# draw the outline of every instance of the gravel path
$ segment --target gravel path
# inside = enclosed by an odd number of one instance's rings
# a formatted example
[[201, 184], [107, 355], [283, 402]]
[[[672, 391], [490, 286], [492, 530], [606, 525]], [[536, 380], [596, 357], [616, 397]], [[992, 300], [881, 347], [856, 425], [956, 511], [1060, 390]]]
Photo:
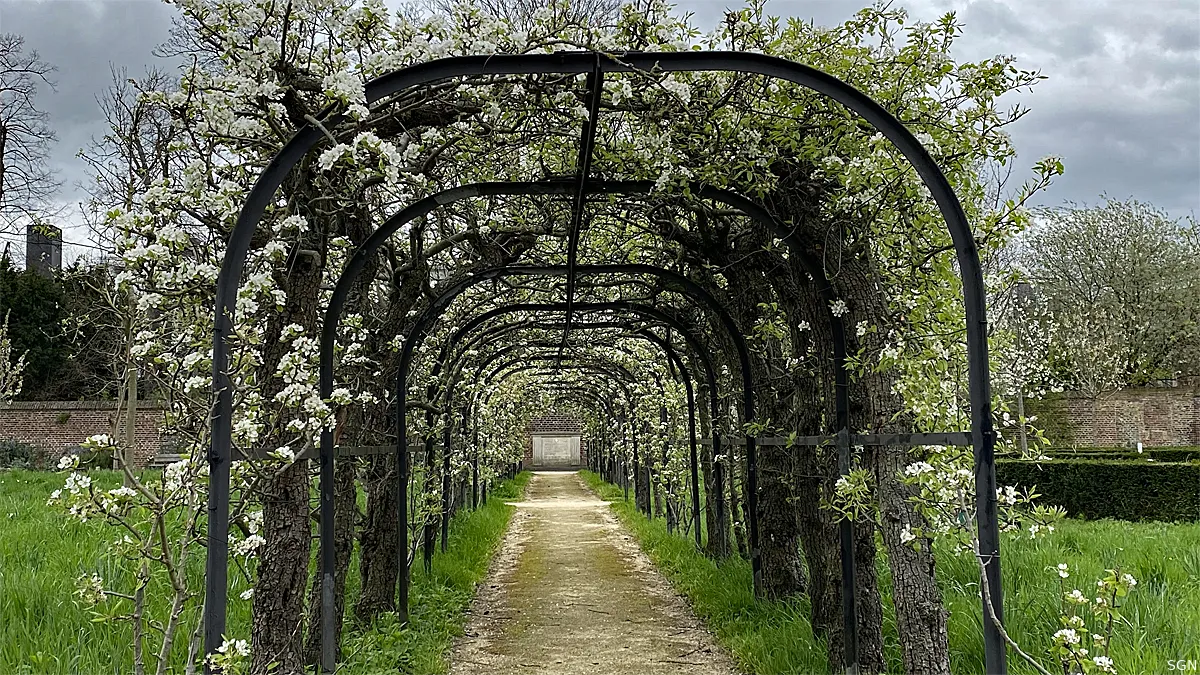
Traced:
[[684, 602], [644, 556], [631, 536], [621, 527], [605, 503], [594, 496], [575, 473], [535, 473], [524, 501], [514, 503], [517, 508], [493, 565], [474, 602], [465, 633], [451, 655], [451, 675], [654, 675], [680, 673], [690, 675], [736, 675], [736, 668]]

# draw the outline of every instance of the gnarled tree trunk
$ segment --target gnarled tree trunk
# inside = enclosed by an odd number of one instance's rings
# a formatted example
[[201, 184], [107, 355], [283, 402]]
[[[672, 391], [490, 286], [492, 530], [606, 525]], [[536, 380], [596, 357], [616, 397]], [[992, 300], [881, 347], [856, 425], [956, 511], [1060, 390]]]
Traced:
[[[311, 546], [310, 485], [308, 462], [298, 461], [267, 480], [260, 490], [263, 507], [262, 531], [265, 542], [260, 548], [252, 607], [252, 672], [290, 675], [303, 673], [302, 633]], [[283, 382], [274, 371], [291, 346], [279, 339], [284, 325], [298, 324], [311, 334], [315, 333], [317, 301], [323, 268], [323, 254], [316, 250], [305, 250], [298, 243], [291, 253], [291, 262], [284, 271], [276, 271], [276, 282], [286, 295], [283, 311], [275, 315], [267, 327], [263, 362], [258, 374], [263, 386], [263, 400], [271, 400], [283, 387]], [[288, 420], [281, 420], [261, 442], [269, 447], [285, 444], [282, 431]]]
[[[356, 463], [352, 457], [343, 457], [336, 465], [334, 474], [335, 490], [334, 504], [335, 508], [334, 546], [335, 552], [334, 595], [334, 635], [340, 637], [344, 617], [345, 597], [345, 583], [353, 547], [357, 509]], [[308, 595], [308, 622], [304, 648], [305, 663], [319, 665], [321, 642], [321, 611], [322, 583], [319, 573], [314, 579]]]
[[367, 501], [366, 515], [359, 533], [360, 551], [359, 565], [361, 580], [360, 594], [355, 606], [355, 614], [362, 622], [371, 622], [382, 613], [396, 610], [396, 593], [399, 569], [399, 535], [397, 527], [399, 508], [397, 497], [398, 466], [394, 455], [370, 456], [367, 467], [365, 486]]
[[[714, 461], [714, 447], [710, 444], [702, 444], [700, 448], [700, 467], [705, 496], [704, 515], [707, 537], [704, 543], [706, 555], [718, 560], [726, 558], [731, 554], [731, 550], [728, 508], [725, 497], [723, 464]], [[712, 432], [712, 424], [708, 393], [701, 389], [697, 394], [697, 409], [701, 432], [704, 437], [711, 438]]]

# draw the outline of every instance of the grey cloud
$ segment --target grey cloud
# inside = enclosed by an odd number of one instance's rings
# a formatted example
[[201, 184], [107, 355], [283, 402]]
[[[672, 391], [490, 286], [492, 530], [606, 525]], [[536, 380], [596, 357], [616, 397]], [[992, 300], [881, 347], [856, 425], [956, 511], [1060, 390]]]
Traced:
[[[1041, 70], [1050, 77], [1032, 92], [1011, 96], [1008, 103], [1024, 102], [1034, 111], [1011, 129], [1023, 167], [1050, 153], [1065, 157], [1068, 172], [1044, 199], [1049, 204], [1068, 199], [1094, 202], [1101, 192], [1150, 200], [1177, 213], [1200, 212], [1200, 3], [1188, 0], [896, 0], [916, 19], [931, 20], [952, 9], [967, 26], [954, 51], [959, 58], [978, 59], [1001, 53], [1017, 55], [1019, 67]], [[0, 0], [0, 30], [21, 33], [46, 59], [59, 65], [58, 91], [42, 98], [61, 139], [54, 158], [67, 185], [86, 178], [75, 152], [103, 129], [95, 98], [109, 84], [109, 61], [137, 73], [153, 62], [152, 50], [167, 38], [173, 9], [157, 0]], [[771, 0], [769, 14], [803, 17], [827, 25], [843, 21], [871, 0]], [[697, 25], [710, 29], [729, 7], [741, 7], [740, 0], [679, 0], [679, 11], [694, 13]], [[70, 201], [78, 200], [78, 193], [63, 195]]]
[[0, 32], [16, 33], [25, 37], [27, 49], [37, 50], [43, 59], [57, 67], [54, 90], [41, 92], [38, 103], [49, 113], [51, 125], [59, 137], [51, 158], [64, 183], [61, 199], [70, 205], [79, 202], [85, 195], [75, 186], [87, 179], [84, 164], [75, 156], [79, 150], [104, 133], [103, 119], [96, 100], [111, 83], [110, 65], [127, 68], [131, 76], [139, 75], [147, 65], [157, 62], [152, 50], [167, 38], [174, 10], [164, 3], [150, 0], [0, 0]]
[[[954, 47], [957, 58], [976, 60], [1000, 54], [1016, 55], [1018, 67], [1040, 71], [1049, 78], [1029, 91], [1008, 96], [1007, 104], [1022, 103], [1033, 111], [1010, 129], [1019, 154], [1017, 175], [1044, 155], [1063, 156], [1067, 171], [1043, 197], [1043, 204], [1056, 204], [1066, 200], [1095, 203], [1101, 193], [1150, 201], [1179, 215], [1200, 211], [1200, 2], [1186, 0], [897, 0], [915, 19], [933, 20], [953, 10], [966, 28]], [[829, 25], [846, 20], [869, 0], [772, 0], [767, 7], [773, 15], [811, 17], [819, 24]], [[733, 2], [683, 1], [680, 8], [694, 12], [701, 27], [709, 30]]]

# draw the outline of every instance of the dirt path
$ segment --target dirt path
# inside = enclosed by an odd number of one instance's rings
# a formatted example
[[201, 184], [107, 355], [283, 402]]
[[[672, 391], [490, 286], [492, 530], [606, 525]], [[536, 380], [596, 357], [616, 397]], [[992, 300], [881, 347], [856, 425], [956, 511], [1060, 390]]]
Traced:
[[487, 579], [476, 596], [464, 637], [460, 639], [451, 656], [451, 675], [601, 675], [640, 674], [735, 675], [736, 669], [685, 604], [651, 564], [603, 503], [572, 473], [535, 473], [524, 501], [516, 503], [517, 510]]

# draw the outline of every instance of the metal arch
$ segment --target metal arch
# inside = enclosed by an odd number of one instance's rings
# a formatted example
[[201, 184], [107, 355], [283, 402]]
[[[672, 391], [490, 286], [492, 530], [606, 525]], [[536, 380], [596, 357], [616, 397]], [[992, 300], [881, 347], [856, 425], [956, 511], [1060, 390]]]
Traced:
[[[604, 399], [598, 391], [582, 387], [570, 393], [585, 396], [600, 410], [602, 414], [615, 419], [615, 413], [610, 402]], [[568, 391], [566, 388], [567, 382], [560, 382], [550, 381], [545, 384], [549, 387], [554, 387], [553, 391], [556, 399], [557, 400], [565, 396]]]
[[[456, 330], [443, 345], [432, 373], [434, 377], [438, 376], [450, 350], [457, 346], [464, 336], [487, 321], [498, 316], [523, 311], [553, 311], [565, 309], [565, 303], [516, 303], [498, 307], [484, 312], [468, 321], [465, 325]], [[462, 347], [465, 351], [476, 347], [485, 334], [479, 334]], [[699, 340], [693, 339], [689, 341], [699, 355], [706, 356], [709, 350], [695, 346], [700, 344]], [[588, 311], [601, 311], [606, 308], [599, 306], [607, 303], [587, 303]], [[525, 322], [517, 322], [500, 327], [517, 329], [529, 324]], [[676, 329], [692, 335], [681, 323]], [[460, 357], [456, 357], [451, 363], [453, 368], [453, 363]], [[628, 302], [620, 300], [612, 302]], [[651, 307], [647, 305], [639, 305], [643, 307]]]
[[[606, 361], [593, 355], [571, 354], [564, 353], [562, 356], [541, 354], [534, 356], [525, 356], [508, 360], [495, 367], [482, 381], [489, 382], [508, 374], [532, 370], [538, 371], [545, 370], [552, 371], [568, 367], [565, 362], [570, 361], [574, 370], [586, 370], [616, 378], [618, 373], [631, 381], [636, 381], [630, 372], [618, 363]], [[556, 365], [552, 367], [541, 364], [552, 362]], [[546, 344], [545, 348], [553, 345]]]
[[[549, 303], [541, 304], [523, 303], [519, 305], [510, 305], [503, 308], [511, 312], [520, 311], [560, 311], [564, 303]], [[562, 324], [516, 323], [498, 327], [497, 333], [516, 332], [512, 329], [534, 328], [532, 329], [559, 330]], [[600, 329], [615, 329], [630, 330], [630, 324], [619, 322], [590, 322], [584, 324], [580, 324], [578, 328], [591, 330]], [[511, 352], [522, 347], [523, 343], [516, 343], [505, 347], [480, 363], [476, 375], [477, 380], [481, 370], [503, 354]], [[608, 309], [621, 308], [623, 303], [585, 303], [580, 305], [581, 311], [592, 311], [600, 309]], [[452, 392], [455, 385], [453, 374], [458, 368], [452, 364], [451, 378], [447, 383], [447, 391]], [[484, 332], [479, 337], [489, 337], [492, 333]], [[642, 310], [654, 310], [646, 306], [638, 306]], [[629, 353], [626, 349], [621, 351]]]
[[[518, 344], [505, 346], [491, 356], [483, 360], [479, 364], [476, 368], [474, 380], [478, 381], [482, 371], [497, 360], [497, 359], [515, 351], [524, 346], [532, 345], [537, 346], [545, 346], [544, 342], [539, 341], [534, 344]], [[451, 381], [446, 384], [446, 395], [452, 395], [454, 392], [456, 381]], [[636, 355], [618, 347], [613, 347], [632, 357]]]
[[[590, 269], [614, 271], [637, 271], [658, 276], [670, 276], [672, 281], [677, 282], [690, 290], [688, 294], [694, 300], [698, 294], [709, 299], [704, 304], [715, 310], [721, 318], [739, 350], [739, 359], [742, 366], [744, 393], [744, 412], [746, 420], [754, 418], [752, 399], [752, 381], [750, 375], [748, 354], [745, 350], [744, 340], [738, 331], [735, 323], [731, 329], [732, 320], [717, 302], [693, 282], [677, 275], [653, 268], [648, 269], [642, 265], [634, 265], [639, 268], [620, 269], [626, 265], [594, 265]], [[756, 473], [754, 447], [754, 440], [748, 435], [746, 442], [746, 480], [748, 487], [746, 493], [749, 526], [751, 545], [751, 566], [755, 573], [755, 591], [761, 585], [761, 559], [758, 553], [757, 524]], [[417, 327], [412, 330], [404, 343], [401, 360], [401, 378], [405, 378], [412, 349], [413, 336], [424, 337], [422, 323], [428, 323], [428, 312], [433, 311], [437, 303], [437, 299], [422, 314]], [[478, 323], [473, 319], [455, 332], [455, 337], [460, 337], [476, 325], [486, 320], [483, 316], [491, 317], [503, 312], [498, 309], [485, 312]], [[692, 427], [689, 437], [695, 437], [695, 404], [694, 393], [689, 392], [690, 403], [689, 410]], [[610, 309], [606, 303], [580, 305], [581, 311]], [[407, 393], [402, 383], [397, 393], [397, 400], [402, 400]], [[440, 372], [443, 361], [440, 357], [434, 368], [434, 372]], [[426, 530], [426, 551], [430, 550], [430, 535]], [[437, 310], [442, 313], [452, 298]], [[558, 306], [546, 306], [546, 310], [560, 310]], [[461, 292], [451, 288], [440, 300], [448, 294]], [[694, 491], [694, 503], [698, 502], [698, 491]], [[401, 447], [408, 442], [401, 435]], [[696, 353], [704, 353], [703, 348], [696, 348]], [[692, 474], [696, 474], [696, 464], [692, 468]], [[676, 321], [672, 321], [679, 328], [683, 327]], [[407, 573], [401, 570], [402, 578]], [[470, 279], [463, 284], [469, 286]], [[523, 268], [509, 268], [517, 271]], [[719, 438], [714, 435], [714, 443]], [[426, 565], [428, 565], [428, 558], [426, 553]], [[853, 559], [851, 554], [850, 558], [852, 566]], [[660, 313], [659, 318], [666, 316]], [[712, 399], [715, 405], [715, 394]], [[511, 311], [521, 311], [517, 308]], [[715, 383], [712, 390], [715, 393]], [[402, 405], [398, 410], [404, 410]], [[691, 455], [695, 455], [694, 448]], [[442, 354], [446, 353], [443, 347]], [[403, 605], [404, 599], [399, 602]], [[698, 485], [698, 480], [693, 484]], [[698, 519], [698, 508], [696, 514]]]
[[[710, 398], [713, 415], [717, 419], [719, 405], [716, 399], [716, 383], [715, 372], [707, 353], [700, 345], [699, 341], [683, 323], [657, 308], [630, 302], [618, 301], [607, 303], [593, 303], [580, 307], [581, 311], [620, 309], [655, 318], [680, 332], [695, 352], [705, 368], [709, 390], [714, 393]], [[695, 401], [689, 371], [669, 344], [647, 329], [642, 329], [647, 338], [657, 343], [680, 368], [688, 397], [690, 460], [693, 510], [695, 520], [697, 546], [701, 545], [701, 531], [699, 514], [698, 465], [696, 454]], [[490, 310], [470, 321], [456, 332], [443, 346], [438, 365], [452, 344], [486, 320], [503, 314], [524, 311], [554, 311], [562, 308], [561, 303], [520, 303]], [[498, 327], [501, 331], [527, 327], [527, 323], [517, 323]], [[720, 453], [719, 436], [714, 427], [713, 431], [715, 452]], [[515, 349], [508, 347], [480, 365], [481, 370], [501, 353]], [[447, 385], [447, 406], [454, 385], [452, 379]], [[469, 344], [473, 344], [490, 333], [484, 331]], [[596, 328], [596, 323], [579, 326], [587, 329]], [[717, 487], [724, 482], [720, 480]]]
[[[587, 387], [582, 384], [558, 380], [549, 380], [542, 385], [550, 390], [556, 403], [563, 400], [581, 398], [594, 402], [615, 426], [623, 426], [627, 419], [622, 410], [616, 409], [610, 400], [605, 399], [596, 389]], [[608, 482], [617, 483], [616, 466], [611, 426], [606, 426], [601, 432], [599, 438], [593, 438], [598, 442], [597, 451], [593, 456], [589, 448], [589, 463], [593, 463], [593, 470], [602, 475]]]
[[[593, 402], [615, 425], [624, 425], [628, 416], [607, 397], [612, 395], [611, 390], [599, 386], [599, 382], [595, 380], [591, 381], [592, 387], [588, 387], [583, 383], [557, 379], [542, 380], [542, 386], [550, 390], [556, 402], [566, 399], [580, 397]], [[609, 469], [615, 469], [615, 459], [612, 453], [612, 439], [606, 430], [602, 437], [591, 439], [598, 441], [596, 459], [605, 458], [614, 464]], [[615, 482], [615, 477], [610, 470], [605, 470], [603, 464], [599, 464], [596, 470], [603, 471], [609, 481]], [[589, 446], [589, 464], [593, 457]], [[510, 375], [516, 375], [515, 371]]]
[[[459, 372], [470, 351], [477, 351], [485, 340], [498, 338], [527, 329], [536, 329], [559, 332], [566, 323], [551, 324], [537, 318], [529, 318], [492, 327], [479, 332], [464, 343], [448, 362], [447, 382], [453, 380], [455, 373]], [[589, 329], [625, 329], [628, 325], [620, 322], [612, 322], [605, 324], [590, 321], [587, 325]], [[449, 352], [457, 334], [443, 345], [443, 354]], [[489, 312], [489, 319], [509, 313], [507, 310], [500, 312]], [[513, 306], [507, 305], [499, 309], [508, 310]]]
[[[416, 344], [423, 339], [430, 326], [462, 292], [474, 285], [486, 280], [518, 275], [541, 276], [561, 276], [565, 271], [562, 266], [513, 266], [484, 270], [453, 285], [428, 304], [407, 337], [401, 349], [397, 388], [398, 447], [403, 448], [407, 445], [406, 417], [402, 415], [406, 405], [408, 372]], [[749, 352], [743, 336], [728, 312], [701, 286], [677, 273], [646, 265], [589, 265], [577, 267], [576, 272], [584, 274], [644, 274], [655, 276], [681, 288], [686, 295], [713, 311], [731, 338], [737, 351], [742, 374], [744, 398], [743, 416], [747, 420], [754, 420], [753, 399], [753, 382], [749, 364]], [[751, 560], [756, 592], [761, 588], [761, 558], [758, 544], [755, 454], [756, 441], [752, 435], [746, 434], [747, 477], [746, 482], [747, 516], [751, 547]], [[336, 329], [331, 322], [323, 326], [327, 332]], [[402, 542], [407, 535], [407, 525], [401, 535]], [[405, 601], [402, 597], [398, 602], [402, 607]]]
[[[455, 346], [467, 334], [483, 323], [496, 316], [521, 310], [509, 308], [530, 307], [537, 307], [551, 312], [549, 305], [554, 303], [520, 303], [513, 305], [506, 305], [486, 311], [470, 320], [463, 326], [456, 330], [454, 334], [444, 343], [433, 369], [431, 375], [436, 378], [440, 373], [449, 350]], [[560, 310], [570, 312], [574, 306], [570, 303], [564, 303]], [[593, 306], [597, 303], [587, 303]]]
[[[618, 424], [624, 424], [628, 417], [624, 409], [614, 404], [611, 400], [613, 393], [611, 389], [604, 387], [603, 391], [609, 398], [602, 397], [592, 389], [585, 389], [596, 397], [596, 401], [604, 408], [606, 413]], [[624, 388], [628, 386], [612, 373], [600, 373], [607, 375], [599, 380], [593, 380], [592, 384], [598, 387], [600, 382], [614, 382]], [[515, 369], [506, 373], [493, 384], [501, 384], [524, 371], [533, 370], [532, 368]], [[537, 375], [561, 375], [561, 369], [553, 370], [541, 369]], [[549, 382], [564, 386], [569, 382], [560, 380]], [[627, 395], [625, 406], [632, 406], [631, 397]], [[583, 385], [578, 383], [570, 383], [571, 384], [582, 389]], [[569, 371], [577, 368], [568, 367]]]
[[[499, 385], [523, 372], [527, 372], [532, 369], [515, 369], [505, 373], [496, 380], [491, 383], [494, 385]], [[565, 367], [559, 370], [553, 370], [537, 373], [538, 375], [547, 374], [554, 374], [561, 375], [561, 370], [578, 370], [577, 368], [571, 367]], [[577, 383], [570, 383], [565, 380], [552, 380], [549, 382], [561, 385], [574, 384], [581, 387], [584, 385]], [[617, 409], [610, 407], [609, 411], [615, 416]], [[604, 388], [604, 393], [609, 394], [611, 390]], [[604, 379], [615, 379], [610, 377]], [[606, 406], [609, 403], [605, 402]]]
[[[599, 58], [595, 52], [454, 57], [415, 65], [373, 80], [365, 90], [368, 104], [407, 88], [459, 76], [517, 74], [582, 73], [600, 63], [602, 72], [629, 72], [634, 70], [693, 71], [731, 71], [761, 74], [790, 81], [832, 98], [864, 118], [904, 154], [933, 195], [952, 238], [962, 276], [967, 335], [967, 343], [979, 539], [997, 621], [984, 620], [985, 662], [989, 675], [1007, 673], [1005, 647], [998, 626], [1003, 621], [994, 468], [994, 450], [987, 351], [986, 300], [979, 257], [966, 216], [949, 183], [926, 150], [904, 126], [872, 99], [840, 80], [811, 67], [763, 54], [689, 51], [665, 53], [628, 53]], [[204, 636], [205, 654], [212, 654], [220, 643], [225, 625], [227, 582], [228, 493], [233, 399], [232, 384], [228, 376], [228, 336], [233, 332], [231, 319], [252, 235], [287, 174], [323, 138], [317, 124], [308, 124], [274, 157], [249, 194], [230, 237], [217, 284], [214, 317], [213, 375], [214, 395], [212, 439], [208, 460], [210, 467], [209, 540], [206, 576]], [[331, 471], [332, 457], [322, 457], [322, 478]], [[320, 116], [329, 116], [332, 106]]]
[[[333, 349], [341, 312], [353, 282], [375, 250], [404, 224], [441, 206], [462, 199], [491, 195], [569, 195], [570, 184], [559, 181], [518, 183], [479, 183], [446, 190], [416, 202], [388, 219], [352, 256], [334, 290], [322, 327], [320, 377], [322, 397], [328, 397], [332, 392]], [[724, 190], [694, 183], [690, 191], [701, 198], [720, 202], [741, 210], [749, 217], [768, 227], [786, 242], [817, 283], [822, 296], [831, 299], [833, 294], [819, 266], [799, 247], [792, 231], [751, 201]], [[840, 319], [824, 306], [833, 339], [836, 384], [835, 391], [840, 429], [848, 438], [848, 376], [844, 369], [845, 356], [844, 333]], [[717, 312], [737, 350], [745, 388], [749, 364], [748, 352], [741, 334], [723, 309], [704, 289], [685, 277], [670, 272], [673, 282], [687, 287], [689, 295], [707, 298], [706, 305]], [[753, 576], [756, 592], [761, 588], [761, 559], [759, 555], [757, 523], [757, 471], [748, 471], [746, 479], [746, 491]], [[650, 194], [655, 187], [650, 181], [596, 181], [589, 186], [598, 194]], [[843, 587], [853, 589], [853, 548], [852, 523], [847, 519], [842, 519]], [[322, 480], [326, 480], [329, 488], [322, 491], [322, 502], [332, 502], [332, 452], [322, 462]], [[852, 645], [857, 628], [853, 602], [843, 601], [846, 612], [847, 644]], [[851, 460], [849, 443], [839, 443], [839, 464], [847, 474]], [[746, 445], [748, 463], [754, 466], [756, 451], [753, 439], [748, 439]], [[591, 266], [591, 269], [617, 270], [623, 266]], [[754, 419], [753, 409], [742, 410], [745, 420]], [[332, 433], [328, 431], [328, 442], [323, 435], [323, 445], [332, 446]], [[513, 270], [533, 270], [546, 268], [512, 267]], [[323, 554], [322, 563], [332, 569], [333, 560], [326, 562]], [[656, 268], [640, 266], [649, 273]], [[495, 269], [484, 272], [500, 276]], [[331, 522], [326, 529], [332, 532]]]
[[565, 382], [549, 381], [542, 385], [549, 390], [555, 406], [567, 401], [579, 405], [589, 402], [597, 408], [601, 416], [610, 422], [589, 439], [588, 452], [588, 463], [590, 468], [600, 474], [612, 483], [611, 473], [606, 469], [607, 462], [611, 461], [611, 450], [608, 431], [611, 425], [616, 425], [621, 423], [610, 402], [605, 400], [597, 390], [580, 387], [571, 387]]
[[[536, 312], [546, 312], [561, 311], [567, 309], [565, 303], [517, 303], [493, 308], [470, 320], [444, 342], [433, 368], [432, 377], [438, 377], [441, 373], [449, 352], [470, 332], [492, 318], [521, 311]], [[528, 319], [492, 328], [478, 334], [465, 344], [460, 352], [450, 361], [451, 379], [459, 361], [464, 357], [464, 353], [478, 346], [483, 339], [530, 327], [536, 327], [537, 319]], [[676, 320], [673, 327], [688, 335], [689, 343], [700, 357], [707, 359], [708, 350], [699, 346], [700, 342], [682, 323]], [[612, 303], [585, 303], [583, 311], [601, 311], [618, 307]], [[616, 322], [609, 325], [603, 325], [593, 322], [587, 325], [588, 329], [609, 328], [628, 328], [627, 324]], [[635, 306], [642, 310], [656, 310], [651, 306], [639, 304]], [[634, 306], [630, 304], [631, 311], [639, 311]], [[628, 301], [613, 301], [620, 304]]]
[[[342, 309], [353, 282], [375, 250], [404, 224], [441, 206], [461, 199], [490, 195], [568, 195], [569, 184], [559, 181], [518, 183], [479, 183], [443, 191], [421, 200], [393, 215], [369, 237], [351, 258], [336, 285], [325, 314], [320, 345], [320, 390], [323, 398], [330, 396], [333, 388], [333, 350]], [[691, 187], [693, 194], [739, 208], [748, 216], [769, 227], [790, 246], [818, 283], [822, 296], [833, 297], [820, 268], [796, 243], [793, 233], [754, 203], [728, 191], [697, 184]], [[738, 353], [744, 386], [748, 392], [749, 358], [744, 339], [727, 313], [704, 289], [685, 277], [670, 272], [674, 282], [688, 289], [688, 296], [705, 298], [707, 306], [717, 312]], [[834, 344], [835, 376], [839, 380], [835, 392], [843, 434], [848, 437], [848, 378], [844, 368], [844, 334], [840, 320], [825, 306]], [[761, 558], [758, 543], [757, 470], [747, 470], [746, 494], [752, 569], [756, 594], [761, 588]], [[320, 500], [322, 505], [333, 502], [333, 470], [332, 431], [322, 429], [322, 450]], [[322, 539], [321, 567], [323, 584], [331, 589], [333, 572], [332, 516], [322, 511]], [[648, 181], [596, 182], [591, 186], [598, 194], [650, 194], [655, 187]], [[847, 519], [842, 519], [843, 587], [853, 589], [853, 537], [847, 534], [854, 525]], [[848, 645], [853, 645], [857, 627], [853, 602], [844, 602]], [[847, 473], [850, 465], [849, 443], [839, 443], [839, 464]], [[754, 439], [747, 436], [746, 451], [748, 466], [756, 466], [756, 451]], [[332, 641], [333, 619], [330, 614], [323, 619]], [[742, 412], [746, 421], [754, 418], [752, 404]], [[406, 476], [408, 455], [404, 454], [398, 461]], [[592, 266], [616, 271], [623, 266]], [[403, 420], [404, 408], [401, 402], [397, 417]], [[214, 425], [227, 424], [223, 418], [214, 419]], [[214, 554], [223, 557], [227, 554], [227, 547]], [[535, 270], [531, 267], [513, 267], [514, 270]], [[657, 268], [640, 266], [649, 273]]]
[[[617, 337], [646, 339], [644, 335], [638, 334], [628, 323], [614, 322], [588, 322], [577, 323], [576, 327], [582, 330], [611, 329], [619, 329], [627, 331]], [[473, 380], [479, 380], [482, 375], [482, 370], [499, 358], [504, 355], [528, 346], [547, 346], [546, 341], [527, 342], [529, 341], [505, 346], [478, 364]], [[500, 327], [503, 333], [516, 332], [506, 329], [519, 328], [532, 328], [553, 331], [561, 330], [562, 324], [535, 324], [526, 325], [518, 324], [510, 324]], [[447, 391], [447, 396], [452, 395], [458, 379], [453, 374], [461, 369], [455, 367], [452, 371], [452, 379], [448, 382]], [[618, 348], [624, 353], [636, 356], [625, 349]]]
[[[618, 374], [613, 374], [613, 372], [608, 372], [608, 376], [612, 377], [613, 382], [617, 383], [624, 394], [626, 399], [633, 398], [629, 388], [629, 382], [636, 380], [629, 371], [622, 368], [623, 372], [618, 372]], [[482, 373], [486, 365], [489, 365], [495, 361], [491, 360], [492, 361], [481, 365], [475, 372], [474, 380], [479, 382], [490, 381], [494, 379], [494, 374], [486, 379]], [[503, 377], [498, 381], [503, 382], [509, 377]], [[503, 357], [503, 353], [499, 353], [496, 358]], [[487, 397], [490, 398], [490, 393]]]
[[[612, 382], [619, 386], [619, 393], [623, 395], [628, 405], [635, 397], [634, 392], [630, 388], [628, 379], [628, 372], [615, 374], [609, 373], [605, 381]], [[506, 374], [493, 384], [505, 382], [510, 377], [521, 371], [514, 371]], [[478, 381], [482, 381], [482, 372], [483, 368], [477, 368], [474, 379]], [[483, 395], [477, 391], [474, 395], [474, 399], [477, 403], [481, 395], [487, 398], [492, 394]]]
[[[664, 351], [670, 363], [678, 368], [687, 396], [687, 405], [690, 455], [689, 460], [691, 497], [695, 530], [694, 534], [698, 549], [702, 544], [702, 527], [700, 518], [699, 497], [698, 461], [696, 447], [696, 421], [694, 392], [692, 386], [692, 377], [689, 370], [670, 344], [647, 329], [642, 329], [630, 337], [642, 337], [660, 346]], [[480, 363], [475, 378], [478, 379], [483, 369], [502, 356], [524, 346], [553, 347], [552, 343], [536, 342], [507, 346]], [[539, 361], [556, 360], [561, 364], [563, 356], [560, 350], [558, 357], [528, 356], [510, 360], [495, 368], [485, 379], [490, 380], [494, 379], [498, 373], [511, 366], [533, 360]], [[680, 331], [686, 331], [682, 324], [672, 319], [669, 324], [679, 326]], [[667, 446], [669, 439], [664, 439], [664, 454]], [[655, 312], [654, 308], [642, 307], [642, 309]], [[655, 376], [660, 388], [662, 388], [661, 380]], [[711, 366], [707, 364], [710, 377], [712, 376]], [[665, 315], [658, 313], [663, 319], [670, 319]], [[560, 305], [555, 305], [552, 309], [561, 309]], [[590, 323], [579, 328], [590, 328]], [[715, 389], [715, 385], [710, 380], [710, 385]], [[447, 392], [447, 401], [452, 394]], [[607, 305], [620, 303], [599, 303]], [[661, 414], [667, 414], [664, 407]], [[519, 367], [516, 371], [527, 370]], [[445, 535], [443, 520], [443, 536]], [[585, 311], [593, 308], [588, 306]]]

